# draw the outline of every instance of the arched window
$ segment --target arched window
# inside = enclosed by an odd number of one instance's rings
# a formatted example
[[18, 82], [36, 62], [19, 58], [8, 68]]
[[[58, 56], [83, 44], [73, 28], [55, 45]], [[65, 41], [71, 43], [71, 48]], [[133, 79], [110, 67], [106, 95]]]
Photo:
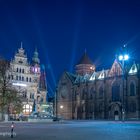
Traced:
[[87, 95], [86, 90], [87, 89], [83, 89], [82, 96], [82, 100], [85, 100], [86, 98], [86, 93]]
[[94, 89], [93, 86], [90, 90], [90, 95], [89, 97], [92, 101], [94, 94]]
[[120, 101], [120, 86], [117, 84], [113, 84], [112, 89], [112, 101]]
[[130, 88], [130, 96], [135, 96], [136, 95], [136, 91], [135, 84], [132, 82], [131, 81]]
[[99, 89], [99, 98], [103, 98], [103, 91], [104, 93], [103, 89], [102, 85]]

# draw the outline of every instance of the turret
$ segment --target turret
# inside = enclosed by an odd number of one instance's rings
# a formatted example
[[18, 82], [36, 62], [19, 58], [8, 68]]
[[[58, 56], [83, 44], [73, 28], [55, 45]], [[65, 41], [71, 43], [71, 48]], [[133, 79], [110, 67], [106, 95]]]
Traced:
[[85, 50], [85, 52], [81, 58], [79, 62], [75, 67], [76, 71], [76, 74], [83, 75], [87, 74], [91, 74], [95, 71], [95, 67], [93, 63], [88, 56], [86, 52]]

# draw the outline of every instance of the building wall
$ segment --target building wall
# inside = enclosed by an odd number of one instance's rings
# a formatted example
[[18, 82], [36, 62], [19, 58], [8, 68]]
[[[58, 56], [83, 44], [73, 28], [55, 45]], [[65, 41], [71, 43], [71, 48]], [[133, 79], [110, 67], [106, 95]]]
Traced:
[[[68, 95], [66, 99], [60, 98], [61, 99], [57, 101], [59, 107], [61, 105], [59, 104], [64, 104], [63, 113], [62, 110], [58, 109], [58, 114], [62, 115], [65, 119], [115, 119], [115, 115], [117, 114], [120, 120], [122, 118], [123, 94], [123, 81], [122, 76], [116, 76], [114, 77], [104, 78], [104, 79], [92, 81], [82, 82], [76, 84], [69, 81], [68, 76], [65, 81], [65, 85], [66, 84], [68, 88], [68, 92], [67, 93]], [[140, 84], [138, 75], [128, 75], [124, 80], [124, 98], [125, 114], [125, 118], [128, 119], [136, 119], [140, 118]], [[62, 87], [58, 89], [58, 96], [62, 95], [61, 94], [61, 88], [64, 86], [63, 81], [63, 75], [59, 82], [58, 87]], [[135, 95], [130, 95], [131, 90], [129, 85], [133, 82], [134, 83]], [[64, 76], [66, 77], [65, 73]]]
[[[46, 103], [46, 99], [47, 89], [45, 90], [40, 90], [39, 87], [41, 73], [40, 70], [40, 66], [39, 64], [35, 65], [32, 65], [28, 63], [27, 57], [28, 56], [24, 55], [24, 49], [21, 47], [18, 51], [14, 57], [14, 58], [10, 63], [10, 68], [8, 72], [9, 79], [11, 83], [16, 88], [20, 95], [22, 100], [23, 105], [29, 104], [33, 107], [35, 102], [36, 106], [36, 111], [39, 112], [40, 112], [40, 105]], [[18, 85], [19, 84], [21, 85]]]

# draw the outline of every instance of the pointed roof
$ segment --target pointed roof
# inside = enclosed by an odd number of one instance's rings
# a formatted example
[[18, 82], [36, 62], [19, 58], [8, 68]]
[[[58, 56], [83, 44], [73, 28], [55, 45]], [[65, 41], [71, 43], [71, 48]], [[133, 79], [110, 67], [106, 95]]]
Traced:
[[93, 63], [87, 54], [86, 51], [85, 51], [78, 64], [76, 65], [83, 64], [89, 64], [93, 65]]
[[100, 74], [98, 78], [99, 79], [104, 79], [105, 77], [105, 73], [104, 69], [103, 69]]
[[70, 79], [73, 84], [75, 80], [76, 79], [76, 75], [73, 74], [69, 72], [65, 72], [66, 74]]
[[130, 70], [129, 69], [129, 74], [131, 74], [132, 75], [137, 73], [138, 72], [138, 68], [135, 62], [134, 62]]
[[21, 41], [20, 49], [19, 47], [17, 54], [16, 52], [15, 56], [20, 57], [25, 57], [23, 58], [28, 57], [24, 54], [25, 52], [24, 48], [23, 50], [23, 45]]
[[96, 73], [94, 71], [89, 80], [92, 81], [94, 81], [96, 78]]

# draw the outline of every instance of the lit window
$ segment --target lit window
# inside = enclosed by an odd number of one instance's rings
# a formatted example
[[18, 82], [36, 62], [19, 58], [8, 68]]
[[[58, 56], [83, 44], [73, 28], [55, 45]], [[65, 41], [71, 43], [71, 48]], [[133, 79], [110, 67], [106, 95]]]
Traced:
[[25, 115], [29, 115], [32, 111], [32, 106], [29, 104], [27, 104], [23, 106], [23, 112]]

